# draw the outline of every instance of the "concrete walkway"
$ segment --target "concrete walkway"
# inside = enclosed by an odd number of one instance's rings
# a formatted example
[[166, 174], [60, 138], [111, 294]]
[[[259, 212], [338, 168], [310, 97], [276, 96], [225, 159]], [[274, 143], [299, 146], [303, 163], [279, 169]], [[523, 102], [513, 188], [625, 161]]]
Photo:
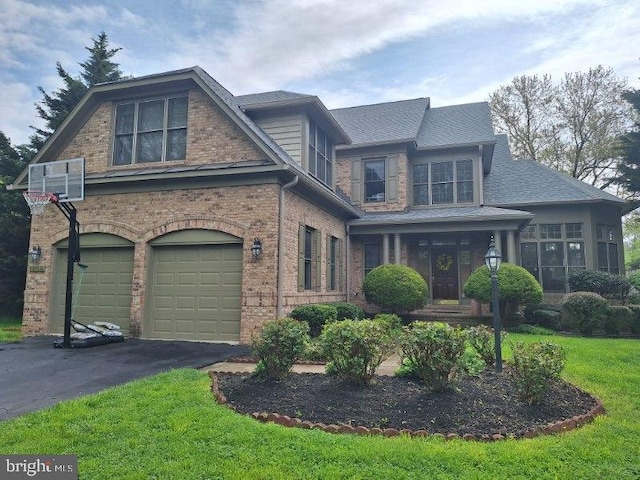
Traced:
[[[201, 368], [201, 370], [206, 371], [213, 370], [218, 372], [247, 373], [252, 372], [255, 368], [255, 363], [235, 362], [227, 362], [226, 361], [209, 365]], [[379, 375], [393, 376], [394, 372], [400, 367], [400, 357], [396, 354], [394, 354], [380, 364], [376, 372]], [[325, 365], [313, 365], [295, 364], [291, 370], [296, 373], [324, 373], [325, 369]]]

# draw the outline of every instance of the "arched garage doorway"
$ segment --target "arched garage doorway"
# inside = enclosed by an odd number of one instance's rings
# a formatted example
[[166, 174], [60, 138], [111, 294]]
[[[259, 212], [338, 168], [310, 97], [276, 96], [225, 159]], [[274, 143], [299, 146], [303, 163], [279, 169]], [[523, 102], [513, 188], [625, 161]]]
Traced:
[[242, 279], [242, 239], [219, 231], [193, 229], [170, 233], [150, 241], [151, 257], [147, 287], [144, 336], [150, 338], [238, 342], [240, 338]]
[[[80, 235], [81, 263], [88, 267], [82, 279], [82, 285], [77, 298], [73, 298], [77, 303], [73, 313], [74, 318], [85, 325], [98, 321], [106, 321], [120, 325], [124, 333], [128, 335], [131, 315], [131, 295], [133, 271], [134, 249], [133, 243], [119, 236], [101, 233], [89, 233]], [[68, 239], [55, 244], [56, 254], [52, 289], [53, 299], [49, 325], [49, 333], [62, 333], [64, 328], [64, 319]], [[80, 275], [76, 269], [75, 286], [80, 280]]]

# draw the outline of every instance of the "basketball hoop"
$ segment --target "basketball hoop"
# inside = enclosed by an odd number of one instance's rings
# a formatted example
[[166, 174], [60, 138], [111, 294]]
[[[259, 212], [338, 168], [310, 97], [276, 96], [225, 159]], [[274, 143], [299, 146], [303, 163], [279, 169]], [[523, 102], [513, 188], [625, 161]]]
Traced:
[[23, 195], [30, 209], [32, 215], [41, 215], [44, 211], [45, 207], [51, 202], [57, 200], [56, 195], [49, 193], [43, 192], [25, 191]]

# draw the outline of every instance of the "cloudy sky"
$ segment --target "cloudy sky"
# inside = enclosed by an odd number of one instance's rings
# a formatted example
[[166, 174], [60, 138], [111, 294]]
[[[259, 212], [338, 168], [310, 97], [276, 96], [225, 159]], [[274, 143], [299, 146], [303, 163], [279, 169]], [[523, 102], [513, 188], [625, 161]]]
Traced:
[[125, 74], [137, 76], [199, 65], [235, 94], [282, 89], [318, 95], [329, 108], [429, 96], [434, 106], [487, 100], [488, 94], [517, 75], [547, 73], [559, 80], [565, 72], [582, 71], [600, 64], [613, 68], [620, 77], [627, 77], [631, 86], [640, 87], [640, 0], [185, 0], [139, 0], [132, 2], [117, 0], [0, 0], [0, 129], [16, 144], [25, 143], [31, 133], [30, 125], [41, 125], [33, 104], [41, 99], [37, 86], [49, 92], [62, 86], [54, 68], [57, 60], [74, 76], [79, 72], [78, 63], [87, 59], [86, 47], [104, 29], [113, 47], [122, 47], [116, 58]]

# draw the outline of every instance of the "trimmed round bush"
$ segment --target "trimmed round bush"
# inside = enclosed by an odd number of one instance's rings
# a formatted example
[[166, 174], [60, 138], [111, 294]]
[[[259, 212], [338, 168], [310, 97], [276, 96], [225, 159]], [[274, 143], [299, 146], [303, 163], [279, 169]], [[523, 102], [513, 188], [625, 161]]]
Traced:
[[534, 305], [526, 305], [524, 311], [525, 321], [529, 324], [535, 325], [554, 330], [560, 330], [562, 325], [562, 309], [559, 305], [541, 304]]
[[327, 323], [332, 322], [337, 320], [337, 309], [334, 305], [326, 304], [308, 304], [295, 307], [289, 316], [290, 317], [296, 320], [305, 322], [309, 325], [310, 331], [310, 336], [314, 338], [318, 337], [322, 331], [323, 326]]
[[338, 375], [355, 384], [368, 384], [374, 376], [376, 370], [385, 357], [393, 353], [396, 345], [390, 332], [382, 323], [370, 320], [343, 320], [325, 325], [320, 340], [325, 356], [329, 362], [326, 368], [327, 373]]
[[378, 266], [369, 272], [365, 278], [363, 288], [366, 300], [386, 311], [398, 314], [406, 313], [423, 307], [427, 304], [429, 291], [427, 284], [421, 275], [416, 271], [408, 266], [396, 264], [388, 264]]
[[[541, 302], [543, 294], [541, 286], [532, 274], [522, 267], [508, 263], [502, 263], [498, 272], [498, 289], [501, 303], [508, 303], [522, 305], [537, 304]], [[491, 273], [487, 267], [483, 265], [472, 272], [463, 287], [465, 295], [482, 303], [491, 303], [492, 297]]]
[[456, 367], [465, 350], [465, 336], [462, 331], [442, 322], [431, 322], [415, 321], [409, 327], [405, 327], [400, 342], [403, 358], [403, 364], [409, 367], [412, 374], [419, 378], [426, 387], [438, 392], [449, 387]]
[[602, 328], [607, 335], [620, 335], [621, 331], [630, 332], [630, 327], [635, 313], [629, 307], [620, 305], [609, 305], [607, 313], [602, 320]]
[[568, 318], [571, 329], [587, 335], [592, 333], [600, 327], [602, 318], [606, 313], [608, 308], [608, 304], [607, 300], [598, 294], [593, 292], [573, 292], [564, 296], [560, 303], [562, 307], [564, 315]]
[[356, 320], [361, 320], [365, 318], [365, 313], [363, 309], [359, 306], [355, 304], [348, 302], [333, 302], [328, 304], [335, 307], [337, 311], [337, 320], [351, 319]]
[[259, 334], [253, 336], [251, 346], [253, 354], [259, 359], [254, 373], [276, 379], [281, 379], [287, 376], [296, 360], [304, 354], [309, 338], [308, 334], [309, 328], [308, 324], [289, 318], [284, 318], [268, 322], [264, 325]]

